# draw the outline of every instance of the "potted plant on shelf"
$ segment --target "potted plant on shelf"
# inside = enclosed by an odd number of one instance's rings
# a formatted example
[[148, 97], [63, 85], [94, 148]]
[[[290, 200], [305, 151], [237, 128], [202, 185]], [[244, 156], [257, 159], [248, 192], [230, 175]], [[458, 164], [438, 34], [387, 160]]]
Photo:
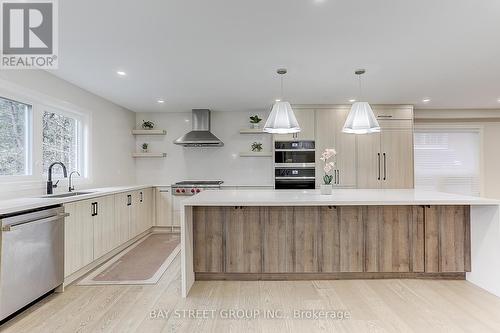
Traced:
[[142, 151], [143, 153], [147, 153], [148, 151], [149, 144], [148, 143], [144, 143], [141, 145]]
[[253, 152], [261, 152], [262, 150], [262, 145], [263, 145], [262, 143], [254, 142], [253, 142], [251, 146], [252, 153]]
[[263, 119], [258, 116], [259, 115], [249, 116], [250, 120], [250, 128], [254, 129], [258, 129], [260, 128], [260, 124], [259, 124], [262, 120]]
[[148, 130], [152, 130], [154, 128], [155, 124], [151, 121], [147, 121], [143, 120], [142, 127], [143, 129]]
[[338, 154], [336, 153], [335, 149], [331, 148], [327, 148], [322, 154], [320, 159], [324, 164], [323, 168], [324, 172], [323, 180], [324, 184], [322, 184], [320, 188], [321, 190], [321, 194], [328, 195], [332, 194], [332, 185], [331, 183], [333, 179], [333, 175], [330, 173], [334, 170], [335, 162], [329, 160]]

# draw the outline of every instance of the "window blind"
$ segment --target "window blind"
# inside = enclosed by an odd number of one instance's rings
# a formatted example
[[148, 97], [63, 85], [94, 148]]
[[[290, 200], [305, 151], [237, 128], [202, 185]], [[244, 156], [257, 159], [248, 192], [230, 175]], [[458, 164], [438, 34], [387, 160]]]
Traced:
[[415, 188], [421, 189], [476, 196], [480, 196], [480, 134], [479, 129], [418, 129], [415, 133], [414, 141], [415, 155]]

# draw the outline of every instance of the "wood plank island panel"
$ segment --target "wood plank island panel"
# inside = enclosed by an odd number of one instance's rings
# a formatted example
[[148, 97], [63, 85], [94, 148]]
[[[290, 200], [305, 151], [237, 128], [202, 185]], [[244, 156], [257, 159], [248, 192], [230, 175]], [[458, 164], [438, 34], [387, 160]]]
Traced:
[[194, 207], [193, 219], [194, 241], [194, 271], [198, 273], [209, 273], [228, 274], [227, 279], [232, 277], [245, 278], [254, 273], [253, 279], [264, 279], [270, 276], [286, 279], [302, 274], [355, 273], [359, 276], [399, 277], [403, 273], [419, 273], [405, 276], [438, 276], [434, 273], [462, 273], [470, 269], [470, 232], [468, 206], [355, 206], [227, 207]]

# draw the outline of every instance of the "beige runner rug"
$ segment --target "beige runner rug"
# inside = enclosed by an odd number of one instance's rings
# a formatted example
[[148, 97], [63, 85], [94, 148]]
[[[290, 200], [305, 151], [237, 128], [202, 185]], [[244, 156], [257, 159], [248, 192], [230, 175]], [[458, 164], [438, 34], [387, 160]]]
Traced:
[[180, 235], [171, 233], [155, 233], [148, 236], [117, 255], [81, 280], [77, 285], [95, 285], [150, 284], [156, 284], [171, 263], [180, 251]]

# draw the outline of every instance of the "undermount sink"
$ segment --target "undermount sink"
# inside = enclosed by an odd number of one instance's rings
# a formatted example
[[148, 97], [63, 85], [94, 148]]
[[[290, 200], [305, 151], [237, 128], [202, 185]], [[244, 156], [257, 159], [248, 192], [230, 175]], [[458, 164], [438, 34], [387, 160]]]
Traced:
[[63, 198], [77, 196], [95, 193], [96, 192], [82, 191], [77, 191], [75, 192], [71, 192], [60, 194], [47, 195], [40, 197], [43, 198]]

